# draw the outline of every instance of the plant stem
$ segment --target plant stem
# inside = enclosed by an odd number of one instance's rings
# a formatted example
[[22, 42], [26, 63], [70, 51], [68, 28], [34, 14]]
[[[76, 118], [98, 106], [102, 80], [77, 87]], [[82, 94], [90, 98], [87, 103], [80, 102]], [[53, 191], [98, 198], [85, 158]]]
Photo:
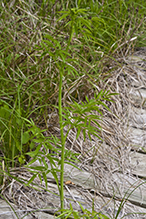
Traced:
[[[60, 182], [60, 198], [61, 206], [61, 210], [64, 209], [64, 157], [65, 147], [65, 143], [66, 137], [65, 137], [63, 132], [62, 115], [62, 81], [64, 68], [64, 64], [63, 63], [60, 70], [60, 74], [59, 91], [59, 120], [60, 126], [61, 142], [62, 147], [61, 154], [61, 165]], [[71, 43], [73, 32], [73, 22], [72, 20], [71, 29], [70, 35], [68, 43], [66, 50], [67, 51], [68, 51], [70, 43]]]
[[60, 197], [61, 205], [61, 209], [64, 209], [64, 186], [63, 188], [64, 184], [63, 186], [64, 182], [64, 158], [65, 144], [63, 131], [62, 116], [62, 86], [63, 70], [63, 66], [60, 71], [60, 75], [59, 90], [59, 119], [60, 125], [61, 141], [62, 148], [61, 153], [61, 167], [60, 182]]

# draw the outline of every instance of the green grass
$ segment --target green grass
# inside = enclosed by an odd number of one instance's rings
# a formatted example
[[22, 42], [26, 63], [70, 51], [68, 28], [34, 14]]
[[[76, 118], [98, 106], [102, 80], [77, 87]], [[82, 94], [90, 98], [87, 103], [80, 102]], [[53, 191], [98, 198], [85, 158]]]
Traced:
[[[1, 142], [0, 167], [4, 159], [6, 169], [23, 165], [27, 162], [29, 157], [32, 157], [34, 162], [39, 157], [45, 167], [40, 167], [39, 172], [34, 170], [34, 177], [27, 183], [29, 184], [38, 175], [41, 180], [41, 173], [47, 185], [46, 174], [51, 171], [57, 183], [61, 198], [61, 207], [63, 210], [63, 169], [64, 163], [67, 159], [67, 150], [65, 150], [65, 143], [68, 132], [65, 137], [63, 131], [63, 126], [68, 125], [70, 131], [74, 126], [77, 130], [77, 138], [82, 131], [85, 138], [94, 135], [101, 138], [100, 134], [101, 128], [98, 122], [102, 117], [101, 105], [109, 110], [105, 103], [112, 101], [111, 90], [98, 90], [101, 80], [103, 81], [110, 77], [111, 71], [108, 67], [109, 63], [117, 57], [123, 55], [136, 46], [145, 46], [146, 41], [145, 34], [146, 26], [144, 20], [146, 5], [145, 1], [126, 1], [122, 0], [116, 1], [110, 0], [103, 3], [99, 1], [44, 1], [16, 1], [1, 1], [0, 7], [1, 23], [0, 30], [1, 34], [0, 41], [0, 100], [0, 138]], [[61, 136], [61, 139], [52, 135], [46, 138], [43, 133], [47, 126], [48, 113], [54, 113], [58, 112]], [[56, 167], [55, 162], [60, 162], [54, 154], [46, 153], [48, 149], [56, 152], [61, 158], [61, 180], [58, 179], [57, 174], [59, 170], [53, 171]], [[53, 164], [49, 170], [44, 158], [45, 156]], [[75, 161], [76, 156], [73, 152], [69, 157], [70, 161]], [[93, 114], [95, 110], [99, 112], [98, 117]], [[41, 145], [44, 144], [44, 151], [40, 152]], [[3, 173], [1, 170], [1, 184], [3, 181]], [[117, 62], [112, 68], [117, 68], [118, 64]], [[72, 117], [75, 123], [70, 123]]]

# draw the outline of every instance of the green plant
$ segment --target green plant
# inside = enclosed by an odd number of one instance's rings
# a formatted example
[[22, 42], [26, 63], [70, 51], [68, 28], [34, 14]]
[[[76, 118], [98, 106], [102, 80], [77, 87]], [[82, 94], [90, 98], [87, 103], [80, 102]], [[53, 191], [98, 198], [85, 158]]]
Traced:
[[[13, 167], [19, 164], [21, 165], [24, 164], [25, 160], [25, 154], [27, 151], [26, 140], [26, 136], [27, 138], [25, 131], [26, 125], [25, 121], [21, 118], [21, 113], [19, 109], [14, 106], [13, 108], [5, 102], [3, 101], [1, 101], [0, 112], [0, 133], [1, 139], [0, 137], [1, 145], [1, 150], [4, 155], [5, 159], [6, 162], [7, 160], [7, 164], [10, 168], [11, 165]], [[16, 161], [15, 163], [13, 162]]]
[[[95, 92], [94, 99], [90, 100], [86, 97], [85, 103], [81, 101], [81, 104], [77, 103], [76, 101], [68, 107], [62, 107], [62, 98], [63, 90], [62, 92], [63, 84], [63, 78], [67, 79], [71, 74], [73, 75], [77, 73], [76, 69], [72, 67], [73, 60], [69, 52], [70, 45], [76, 28], [76, 17], [80, 14], [85, 14], [84, 10], [78, 9], [72, 9], [66, 13], [68, 14], [63, 15], [59, 20], [61, 20], [70, 14], [71, 20], [68, 24], [70, 27], [70, 33], [68, 42], [66, 47], [63, 47], [61, 43], [51, 36], [52, 35], [47, 34], [44, 36], [44, 40], [41, 43], [40, 47], [37, 47], [37, 50], [43, 50], [41, 56], [42, 60], [46, 55], [53, 60], [59, 72], [59, 84], [58, 103], [58, 107], [60, 130], [61, 141], [60, 142], [61, 147], [60, 160], [51, 156], [47, 154], [46, 158], [48, 158], [50, 162], [52, 169], [52, 173], [57, 183], [60, 195], [61, 209], [64, 209], [64, 174], [65, 152], [65, 144], [69, 131], [73, 128], [77, 128], [77, 139], [82, 131], [84, 136], [84, 141], [86, 138], [86, 133], [91, 140], [91, 135], [95, 135], [100, 139], [100, 132], [101, 128], [98, 122], [102, 115], [102, 110], [99, 109], [104, 106], [108, 111], [109, 109], [103, 101], [111, 101], [111, 96], [116, 94], [109, 94], [109, 92], [105, 90], [105, 91]], [[44, 167], [38, 167], [41, 171], [47, 186], [47, 181], [46, 174], [51, 170], [49, 170], [44, 158], [44, 153], [42, 156], [42, 152], [39, 151], [42, 144], [40, 144], [35, 151], [27, 153], [29, 155], [33, 157], [38, 157], [32, 160], [31, 163], [40, 157], [43, 159]], [[56, 166], [53, 160], [54, 158], [60, 165], [60, 170], [54, 168]], [[53, 137], [53, 142], [56, 146], [56, 148], [60, 148], [58, 144], [59, 140], [55, 142]], [[65, 136], [63, 128], [68, 125], [68, 130]], [[39, 174], [35, 173], [34, 175], [28, 183], [32, 182], [32, 180]], [[60, 171], [60, 182], [59, 180], [56, 171]], [[51, 142], [51, 139], [46, 139], [45, 142]], [[45, 167], [46, 173], [44, 174], [43, 170]], [[45, 144], [42, 141], [38, 143], [41, 143]], [[57, 152], [54, 148], [53, 150]], [[98, 115], [96, 114], [98, 111]]]
[[[69, 132], [72, 128], [76, 128], [77, 132], [76, 138], [83, 133], [84, 140], [95, 135], [100, 139], [100, 121], [103, 115], [103, 108], [109, 110], [106, 103], [111, 102], [110, 86], [104, 89], [100, 86], [100, 82], [106, 80], [112, 72], [109, 67], [111, 60], [115, 60], [115, 56], [124, 52], [128, 48], [135, 44], [140, 45], [144, 45], [142, 34], [145, 35], [145, 24], [144, 19], [145, 7], [145, 1], [138, 1], [134, 2], [121, 0], [117, 1], [110, 0], [102, 1], [67, 1], [33, 1], [29, 3], [26, 1], [14, 1], [11, 0], [3, 2], [0, 6], [1, 17], [0, 60], [1, 71], [0, 82], [1, 91], [0, 96], [2, 100], [0, 104], [0, 125], [1, 153], [2, 153], [0, 166], [4, 158], [7, 166], [23, 165], [27, 161], [27, 156], [33, 158], [30, 164], [38, 160], [41, 162], [39, 167], [29, 168], [33, 171], [34, 175], [29, 181], [29, 185], [37, 175], [41, 179], [42, 174], [47, 187], [47, 173], [51, 172], [55, 179], [60, 193], [61, 207], [63, 211], [63, 171], [65, 162], [70, 162], [73, 166], [77, 159], [77, 154], [74, 152], [68, 152], [65, 148], [65, 143]], [[60, 133], [61, 137], [56, 137], [53, 133], [49, 137], [45, 137], [43, 132], [46, 131], [48, 111], [52, 113], [56, 107], [59, 112]], [[67, 133], [64, 132], [64, 126], [68, 127]], [[120, 64], [116, 63], [113, 67], [114, 69]], [[57, 172], [61, 173], [59, 180]], [[50, 161], [51, 167], [49, 166], [47, 161]]]
[[[30, 152], [27, 152], [27, 156], [28, 155], [33, 158], [29, 163], [27, 166], [33, 173], [33, 174], [32, 178], [28, 181], [27, 185], [28, 185], [38, 176], [42, 183], [42, 179], [41, 177], [42, 175], [47, 189], [47, 175], [50, 171], [56, 181], [58, 187], [60, 190], [58, 177], [56, 172], [60, 172], [60, 170], [58, 166], [61, 162], [60, 157], [62, 147], [60, 139], [55, 136], [51, 135], [53, 136], [46, 137], [43, 135], [43, 131], [34, 124], [33, 121], [29, 121], [30, 125], [30, 129], [27, 132], [31, 138], [31, 144], [34, 149], [34, 144], [37, 144], [36, 149]], [[64, 158], [72, 162], [75, 162], [76, 160], [77, 153], [71, 153], [73, 152], [68, 153], [68, 150], [64, 150]], [[40, 162], [40, 165], [35, 167], [29, 165], [33, 163], [37, 160]], [[49, 159], [49, 163], [47, 162]], [[32, 132], [32, 137], [31, 135]]]
[[101, 213], [98, 213], [94, 211], [90, 212], [89, 210], [83, 208], [83, 207], [79, 202], [80, 208], [81, 206], [82, 213], [80, 213], [76, 211], [75, 212], [71, 204], [70, 205], [70, 209], [64, 209], [60, 215], [56, 217], [57, 218], [55, 219], [64, 217], [65, 219], [70, 218], [79, 219], [77, 218], [87, 219], [91, 219], [89, 218], [96, 219], [108, 219], [110, 218], [105, 215]]
[[[114, 212], [113, 215], [110, 215], [107, 211], [106, 215], [101, 212], [96, 212], [94, 209], [94, 203], [91, 211], [87, 209], [83, 209], [85, 208], [79, 203], [82, 213], [78, 213], [80, 212], [74, 210], [71, 204], [70, 205], [70, 209], [63, 209], [59, 215], [55, 217], [57, 218], [55, 219], [59, 218], [63, 218], [62, 217], [66, 219], [71, 218], [78, 219], [76, 218], [91, 219], [89, 218], [96, 219], [117, 219], [119, 217], [120, 213], [122, 210], [124, 206], [134, 191], [140, 187], [142, 185], [146, 183], [144, 182], [136, 182], [136, 186], [135, 183], [129, 187], [129, 188], [126, 192], [120, 203], [117, 211], [116, 212], [114, 208]], [[121, 219], [126, 217], [132, 214], [133, 215], [146, 215], [146, 213], [134, 212], [126, 214], [124, 214], [121, 218]], [[55, 213], [57, 214], [61, 211], [59, 211]], [[114, 200], [114, 197], [113, 198]]]

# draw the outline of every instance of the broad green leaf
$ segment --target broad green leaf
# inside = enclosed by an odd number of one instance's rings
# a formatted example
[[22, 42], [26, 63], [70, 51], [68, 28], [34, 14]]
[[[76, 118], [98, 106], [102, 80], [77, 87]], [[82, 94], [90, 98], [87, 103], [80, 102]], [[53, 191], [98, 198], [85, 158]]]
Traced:
[[74, 219], [79, 219], [80, 217], [79, 218], [79, 213], [74, 211], [72, 212]]
[[19, 151], [22, 151], [20, 141], [18, 141], [14, 139], [14, 144]]
[[22, 126], [23, 122], [22, 119], [21, 119], [17, 117], [16, 119], [16, 123], [20, 126]]
[[22, 136], [22, 144], [26, 144], [30, 139], [30, 136], [28, 132], [24, 132]]
[[36, 150], [31, 152], [27, 152], [26, 154], [32, 157], [36, 156], [38, 154], [41, 147], [41, 144], [39, 144], [36, 149]]
[[35, 146], [35, 144], [32, 140], [29, 146], [31, 150], [33, 150]]

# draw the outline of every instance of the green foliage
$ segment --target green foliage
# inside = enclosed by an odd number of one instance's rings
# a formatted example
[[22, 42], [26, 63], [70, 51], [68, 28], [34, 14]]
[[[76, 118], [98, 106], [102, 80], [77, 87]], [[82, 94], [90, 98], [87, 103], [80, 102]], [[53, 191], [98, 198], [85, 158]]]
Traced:
[[[82, 213], [80, 213], [76, 211], [75, 212], [71, 204], [70, 205], [70, 209], [65, 209], [64, 208], [63, 213], [62, 213], [58, 216], [54, 218], [58, 219], [56, 218], [62, 218], [62, 217], [66, 219], [68, 218], [72, 218], [73, 217], [75, 219], [79, 219], [77, 218], [84, 219], [111, 219], [105, 215], [101, 213], [97, 213], [97, 212], [93, 210], [94, 211], [90, 211], [88, 210], [83, 208], [83, 207], [79, 202], [80, 207], [82, 211]], [[56, 213], [58, 213], [57, 211]]]
[[[21, 166], [23, 163], [24, 165], [25, 159], [24, 153], [25, 154], [27, 150], [26, 141], [26, 135], [24, 131], [25, 127], [25, 123], [23, 119], [21, 117], [21, 113], [18, 108], [13, 108], [4, 102], [1, 102], [0, 111], [0, 133], [1, 139], [0, 137], [1, 145], [1, 150], [4, 155], [5, 155], [5, 159], [9, 161], [7, 162], [12, 162], [13, 164], [12, 166], [14, 166], [14, 160], [16, 160], [17, 157]], [[17, 161], [16, 163], [17, 166]]]
[[110, 92], [101, 90], [98, 94], [94, 93], [94, 98], [90, 100], [89, 100], [87, 96], [85, 97], [86, 101], [84, 103], [82, 100], [80, 104], [74, 101], [69, 107], [65, 107], [63, 113], [64, 113], [63, 116], [65, 120], [63, 123], [63, 126], [69, 125], [68, 130], [75, 128], [77, 129], [77, 134], [76, 138], [78, 138], [82, 130], [82, 132], [84, 137], [84, 141], [86, 138], [86, 133], [91, 141], [91, 135], [93, 135], [97, 137], [102, 140], [100, 136], [101, 127], [98, 121], [100, 121], [102, 118], [103, 112], [102, 114], [102, 109], [103, 107], [110, 111], [110, 110], [104, 102], [106, 99], [106, 101], [110, 101], [112, 102], [111, 96], [113, 95], [117, 95], [114, 93], [110, 94], [108, 93]]
[[[85, 141], [87, 137], [91, 139], [93, 134], [101, 139], [100, 130], [101, 132], [100, 122], [103, 118], [103, 108], [109, 109], [106, 104], [112, 101], [112, 95], [109, 91], [99, 88], [100, 80], [104, 81], [111, 74], [109, 70], [103, 70], [114, 57], [134, 45], [141, 46], [146, 45], [145, 32], [146, 26], [144, 21], [146, 5], [144, 0], [134, 2], [130, 0], [125, 1], [121, 0], [89, 1], [85, 0], [71, 1], [66, 0], [52, 1], [43, 0], [25, 1], [6, 1], [4, 0], [0, 6], [1, 18], [0, 57], [0, 66], [1, 70], [0, 83], [0, 147], [0, 167], [5, 160], [5, 167], [12, 167], [24, 165], [31, 157], [32, 159], [28, 165], [33, 173], [32, 177], [27, 184], [29, 186], [38, 175], [40, 181], [44, 180], [47, 188], [47, 174], [51, 173], [56, 181], [61, 197], [61, 203], [63, 203], [63, 174], [64, 162], [69, 163], [74, 166], [78, 155], [74, 152], [65, 149], [65, 143], [68, 133], [73, 128], [77, 129], [77, 139], [82, 132]], [[48, 137], [44, 136], [44, 131], [46, 131], [48, 112], [52, 112], [57, 108], [59, 112], [59, 119], [61, 139], [52, 134]], [[82, 209], [85, 218], [106, 218], [106, 216]], [[79, 213], [74, 211], [71, 205], [70, 210], [64, 214], [72, 215], [78, 219]], [[36, 167], [29, 166], [38, 160], [40, 165]], [[62, 129], [67, 125], [68, 131], [65, 135]], [[61, 179], [57, 176], [60, 171]]]
[[[32, 144], [34, 149], [34, 143], [35, 145], [37, 144], [36, 148], [33, 151], [25, 153], [31, 157], [32, 157], [32, 160], [28, 163], [26, 167], [29, 167], [30, 170], [33, 174], [32, 178], [28, 181], [28, 185], [38, 176], [41, 182], [42, 182], [42, 178], [43, 178], [46, 184], [46, 189], [47, 187], [47, 174], [51, 172], [54, 177], [59, 189], [59, 180], [57, 174], [57, 172], [61, 172], [60, 171], [59, 167], [61, 163], [60, 157], [61, 151], [61, 143], [60, 139], [55, 136], [52, 135], [51, 137], [45, 137], [42, 132], [45, 131], [38, 128], [32, 122], [30, 123], [31, 127], [27, 132], [30, 136], [32, 132], [33, 134], [31, 138], [31, 146]], [[65, 161], [76, 162], [78, 158], [76, 158], [78, 154], [67, 150], [65, 150], [65, 156], [64, 154]], [[39, 161], [39, 166], [35, 167], [31, 166], [35, 161]]]

